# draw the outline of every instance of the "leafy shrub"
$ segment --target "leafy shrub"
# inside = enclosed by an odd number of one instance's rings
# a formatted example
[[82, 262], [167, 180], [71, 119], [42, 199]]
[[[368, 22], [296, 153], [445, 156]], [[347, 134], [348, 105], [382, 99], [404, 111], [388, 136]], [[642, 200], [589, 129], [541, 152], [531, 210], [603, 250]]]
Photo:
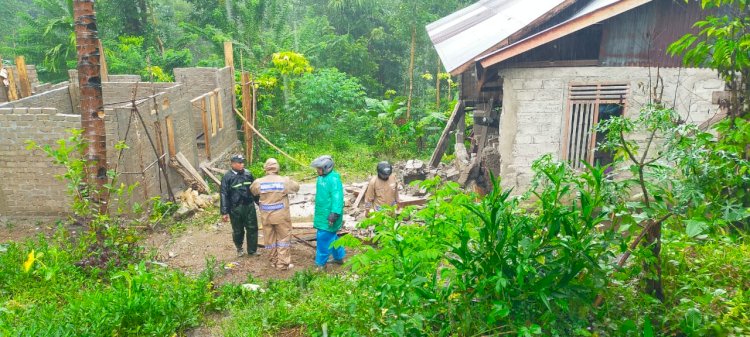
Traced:
[[585, 175], [575, 176], [566, 165], [552, 162], [548, 156], [535, 163], [539, 191], [534, 191], [535, 203], [523, 197], [513, 197], [494, 180], [494, 191], [476, 203], [476, 195], [464, 194], [454, 182], [437, 189], [438, 181], [428, 181], [423, 186], [435, 192], [426, 208], [420, 211], [406, 210], [395, 218], [382, 212], [363, 225], [376, 225], [378, 249], [366, 249], [364, 253], [353, 258], [352, 267], [355, 272], [365, 274], [385, 314], [376, 322], [385, 335], [411, 335], [415, 334], [460, 335], [517, 333], [523, 335], [543, 333], [554, 335], [571, 335], [585, 327], [596, 295], [605, 285], [609, 268], [605, 267], [613, 257], [612, 246], [619, 246], [619, 238], [614, 231], [598, 229], [609, 215], [601, 210], [609, 194], [603, 168], [591, 166]]

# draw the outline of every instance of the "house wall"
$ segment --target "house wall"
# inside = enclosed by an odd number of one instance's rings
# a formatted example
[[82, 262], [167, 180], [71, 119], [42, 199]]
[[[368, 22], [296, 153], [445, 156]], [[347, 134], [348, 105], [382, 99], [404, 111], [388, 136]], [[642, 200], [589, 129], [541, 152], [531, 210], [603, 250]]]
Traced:
[[[531, 165], [535, 159], [547, 153], [551, 153], [555, 159], [560, 159], [562, 151], [561, 141], [565, 127], [564, 121], [567, 104], [569, 84], [626, 83], [630, 85], [630, 94], [627, 100], [624, 114], [627, 118], [637, 116], [641, 107], [648, 103], [649, 97], [647, 89], [656, 77], [657, 69], [641, 67], [572, 67], [568, 68], [527, 68], [501, 69], [499, 72], [504, 81], [503, 109], [501, 113], [499, 150], [501, 154], [501, 173], [503, 187], [515, 187], [517, 192], [528, 186], [533, 175]], [[707, 69], [693, 69], [672, 68], [657, 70], [664, 82], [663, 102], [668, 105], [674, 104], [676, 110], [687, 122], [699, 124], [718, 112], [718, 106], [712, 103], [712, 92], [724, 90], [724, 84], [716, 75], [714, 71]]]

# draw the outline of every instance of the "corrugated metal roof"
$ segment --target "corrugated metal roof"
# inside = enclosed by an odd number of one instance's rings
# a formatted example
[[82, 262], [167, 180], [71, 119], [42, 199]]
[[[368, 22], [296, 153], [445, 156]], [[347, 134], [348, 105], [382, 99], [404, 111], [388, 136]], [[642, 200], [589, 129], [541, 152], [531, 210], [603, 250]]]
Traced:
[[[565, 0], [482, 0], [426, 26], [429, 35], [447, 71], [452, 72], [465, 64], [474, 62], [475, 58], [485, 53], [515, 33], [521, 30], [552, 10], [563, 4]], [[618, 1], [616, 0], [597, 0], [601, 1]]]
[[593, 0], [592, 2], [574, 14], [568, 19], [557, 25], [509, 45], [476, 58], [476, 61], [481, 62], [482, 66], [487, 67], [505, 60], [524, 52], [556, 39], [560, 38], [597, 23], [623, 13], [634, 8], [649, 2], [653, 0]]

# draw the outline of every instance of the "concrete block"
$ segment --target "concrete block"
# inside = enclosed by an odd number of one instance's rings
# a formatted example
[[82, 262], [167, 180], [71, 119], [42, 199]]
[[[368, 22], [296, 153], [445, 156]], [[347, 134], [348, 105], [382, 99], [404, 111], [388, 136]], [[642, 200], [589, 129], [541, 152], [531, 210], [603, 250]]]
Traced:
[[523, 82], [523, 88], [526, 89], [541, 89], [543, 84], [543, 81], [539, 79], [529, 79]]

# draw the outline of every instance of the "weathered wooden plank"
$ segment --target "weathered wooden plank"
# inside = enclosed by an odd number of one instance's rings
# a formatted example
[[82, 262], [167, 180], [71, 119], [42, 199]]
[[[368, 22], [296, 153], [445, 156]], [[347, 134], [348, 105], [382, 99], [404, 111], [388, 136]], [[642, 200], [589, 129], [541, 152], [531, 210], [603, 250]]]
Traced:
[[[208, 185], [203, 178], [187, 159], [182, 153], [183, 152], [178, 152], [175, 158], [177, 162], [189, 175], [189, 177], [193, 179], [198, 185], [197, 190], [202, 193], [208, 193], [209, 189]], [[184, 179], [185, 177], [184, 173], [183, 175]]]
[[215, 136], [217, 133], [217, 121], [216, 100], [216, 95], [212, 93], [209, 97], [210, 114], [211, 122], [211, 136]]
[[8, 100], [10, 101], [14, 101], [19, 99], [19, 94], [17, 90], [15, 78], [13, 69], [6, 69], [9, 71], [7, 72], [9, 84], [8, 89]]
[[101, 81], [103, 82], [107, 82], [109, 81], [108, 76], [108, 68], [106, 60], [105, 51], [100, 38], [98, 42], [99, 47], [100, 57], [100, 66], [101, 68], [100, 73]]
[[26, 65], [24, 56], [18, 55], [15, 60], [16, 65], [16, 69], [18, 73], [20, 89], [20, 98], [28, 97], [32, 95], [32, 91], [31, 84], [29, 79]]
[[437, 167], [441, 160], [446, 148], [448, 141], [448, 137], [452, 131], [456, 128], [457, 123], [460, 118], [465, 112], [463, 108], [463, 101], [458, 101], [446, 125], [435, 149], [428, 164], [432, 167]]
[[[241, 96], [242, 110], [246, 120], [253, 122], [252, 115], [252, 111], [250, 87], [250, 77], [248, 72], [243, 72], [241, 75]], [[252, 154], [254, 133], [252, 131], [245, 123], [243, 126], [245, 141], [246, 158], [252, 163]]]
[[369, 184], [365, 186], [359, 191], [359, 194], [356, 199], [353, 205], [353, 208], [359, 208], [359, 206], [365, 195]]
[[165, 118], [166, 126], [167, 136], [169, 156], [171, 157], [176, 155], [176, 149], [174, 135], [174, 128], [172, 116], [168, 116]]
[[221, 184], [221, 182], [205, 165], [201, 164], [200, 167], [207, 176], [213, 180], [219, 187]]
[[205, 98], [201, 100], [201, 113], [203, 129], [204, 133], [205, 149], [206, 156], [209, 161], [211, 159], [210, 142], [210, 137], [209, 130], [207, 113], [206, 102]]

